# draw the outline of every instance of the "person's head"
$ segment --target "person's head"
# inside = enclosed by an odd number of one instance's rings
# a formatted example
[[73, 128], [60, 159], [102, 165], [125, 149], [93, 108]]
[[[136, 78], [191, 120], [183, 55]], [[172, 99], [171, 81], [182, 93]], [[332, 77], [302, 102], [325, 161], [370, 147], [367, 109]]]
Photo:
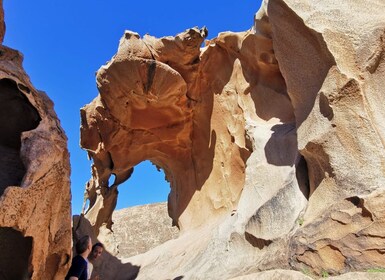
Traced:
[[93, 259], [97, 259], [102, 253], [104, 249], [104, 245], [103, 244], [98, 242], [99, 243], [95, 243], [92, 247], [92, 250], [90, 254], [89, 258]]
[[82, 254], [88, 250], [91, 251], [92, 242], [90, 237], [87, 235], [82, 237], [77, 241], [76, 246], [76, 252], [78, 255]]

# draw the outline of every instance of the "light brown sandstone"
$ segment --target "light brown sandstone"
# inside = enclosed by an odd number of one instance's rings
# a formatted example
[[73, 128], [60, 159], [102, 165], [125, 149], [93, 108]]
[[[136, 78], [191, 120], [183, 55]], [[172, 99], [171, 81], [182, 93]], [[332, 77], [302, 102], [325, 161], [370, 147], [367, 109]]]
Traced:
[[242, 276], [236, 277], [229, 280], [257, 280], [255, 279], [262, 280], [312, 280], [313, 278], [302, 273], [297, 271], [287, 270], [283, 270], [277, 269], [279, 270], [272, 270], [260, 272]]
[[[70, 264], [71, 248], [70, 184], [69, 179], [70, 171], [66, 137], [53, 108], [53, 103], [44, 92], [36, 90], [32, 85], [22, 66], [22, 55], [15, 50], [0, 44], [0, 196], [0, 279], [63, 279]], [[0, 41], [3, 41], [4, 31], [2, 4], [0, 10]]]
[[171, 220], [167, 212], [167, 203], [156, 203], [152, 204], [142, 205], [114, 211], [112, 218], [114, 222], [112, 229], [116, 243], [119, 245], [118, 249], [119, 253], [115, 256], [121, 259], [144, 253], [153, 248], [169, 240], [177, 238], [179, 234], [178, 228], [172, 226]]
[[[118, 186], [130, 177], [135, 165], [144, 160], [150, 160], [164, 170], [171, 189], [168, 202], [169, 214], [181, 231], [180, 238], [169, 241], [143, 254], [110, 263], [104, 272], [110, 279], [182, 279], [227, 279], [274, 269], [289, 269], [304, 270], [317, 275], [324, 273], [332, 275], [384, 266], [385, 239], [383, 235], [385, 182], [384, 111], [382, 101], [385, 87], [384, 52], [385, 6], [381, 1], [353, 1], [341, 3], [330, 0], [321, 1], [266, 0], [256, 15], [254, 27], [248, 31], [236, 33], [226, 32], [200, 46], [208, 32], [204, 29], [192, 28], [173, 37], [155, 38], [147, 35], [142, 38], [134, 32], [126, 31], [120, 42], [117, 54], [97, 72], [98, 97], [82, 109], [81, 144], [93, 160], [92, 176], [86, 188], [90, 206], [85, 212], [85, 217], [96, 236], [117, 248], [111, 231]], [[112, 185], [107, 184], [113, 173], [116, 179]], [[111, 258], [119, 252], [111, 250]]]
[[286, 270], [278, 269], [276, 270], [272, 270], [260, 272], [234, 278], [230, 279], [233, 280], [293, 280], [306, 280], [317, 279], [340, 280], [381, 280], [385, 279], [385, 274], [382, 272], [352, 272], [348, 273], [338, 276], [329, 276], [326, 274], [322, 277], [318, 277], [309, 273], [305, 271], [301, 272], [290, 270]]

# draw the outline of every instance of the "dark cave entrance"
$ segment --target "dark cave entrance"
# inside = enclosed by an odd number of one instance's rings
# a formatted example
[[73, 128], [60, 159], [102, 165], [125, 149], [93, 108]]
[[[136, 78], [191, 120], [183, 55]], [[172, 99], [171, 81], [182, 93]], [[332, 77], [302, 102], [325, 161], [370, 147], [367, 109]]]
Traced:
[[[26, 171], [24, 166], [20, 158], [21, 136], [21, 132], [31, 130], [37, 127], [41, 119], [37, 111], [32, 105], [26, 97], [23, 92], [20, 91], [18, 86], [15, 81], [8, 79], [1, 79], [0, 82], [0, 197], [8, 186], [19, 186]], [[26, 89], [26, 93], [28, 94], [30, 90]]]
[[32, 274], [31, 262], [32, 238], [30, 237], [24, 237], [20, 232], [8, 227], [0, 227], [0, 280], [26, 280], [31, 278]]

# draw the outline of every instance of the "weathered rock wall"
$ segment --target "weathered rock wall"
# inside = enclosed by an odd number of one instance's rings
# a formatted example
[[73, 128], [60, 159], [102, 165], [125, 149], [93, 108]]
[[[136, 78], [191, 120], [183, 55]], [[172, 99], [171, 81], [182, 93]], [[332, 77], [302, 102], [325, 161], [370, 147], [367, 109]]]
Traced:
[[112, 218], [114, 223], [112, 229], [115, 240], [118, 245], [119, 253], [115, 256], [121, 259], [144, 253], [155, 247], [179, 236], [179, 230], [171, 225], [171, 220], [168, 215], [166, 203], [155, 203], [153, 204], [142, 205], [114, 211]]
[[[385, 25], [384, 3], [377, 1], [338, 3], [334, 1], [317, 1], [273, 0], [264, 2], [255, 19], [254, 27], [250, 31], [236, 33], [226, 32], [200, 46], [206, 35], [206, 29], [192, 28], [174, 37], [155, 38], [147, 35], [142, 38], [136, 33], [127, 31], [122, 38], [116, 55], [96, 75], [100, 95], [82, 110], [81, 144], [93, 160], [93, 175], [86, 188], [90, 205], [84, 215], [101, 239], [111, 229], [118, 185], [129, 178], [135, 165], [144, 160], [150, 160], [164, 170], [171, 187], [168, 204], [170, 217], [181, 230], [181, 236], [144, 254], [125, 259], [109, 268], [108, 275], [114, 279], [126, 279], [128, 275], [137, 275], [139, 279], [225, 279], [271, 269], [293, 269], [333, 275], [376, 267], [384, 267], [385, 231], [380, 229], [384, 222], [385, 160], [382, 98], [384, 93]], [[109, 187], [107, 179], [116, 174], [116, 181]]]
[[[69, 155], [66, 147], [67, 140], [54, 111], [52, 102], [45, 93], [35, 89], [32, 85], [22, 66], [22, 55], [17, 51], [0, 44], [0, 178], [0, 237], [1, 241], [0, 250], [0, 279], [63, 279], [70, 264], [71, 230], [69, 164]], [[0, 0], [0, 42], [2, 42], [5, 30], [2, 7]]]
[[350, 270], [365, 269], [371, 266], [385, 266], [383, 251], [385, 244], [385, 235], [376, 229], [383, 224], [383, 201], [385, 183], [384, 116], [379, 100], [384, 97], [385, 75], [384, 53], [385, 15], [379, 11], [385, 7], [383, 2], [374, 1], [366, 2], [355, 1], [340, 4], [312, 1], [299, 5], [294, 1], [270, 1], [267, 10], [272, 27], [274, 49], [287, 85], [288, 93], [292, 101], [296, 117], [298, 148], [307, 162], [310, 191], [309, 204], [303, 216], [304, 227], [299, 229], [292, 240], [292, 265], [298, 268], [304, 263], [318, 271], [327, 270], [333, 273], [342, 273]]

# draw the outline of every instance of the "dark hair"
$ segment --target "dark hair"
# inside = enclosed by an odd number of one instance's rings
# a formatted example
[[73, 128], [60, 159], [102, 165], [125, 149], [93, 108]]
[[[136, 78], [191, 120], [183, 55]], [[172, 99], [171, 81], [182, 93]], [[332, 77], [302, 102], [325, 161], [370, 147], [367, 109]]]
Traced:
[[96, 247], [100, 247], [104, 249], [104, 245], [102, 243], [98, 242], [96, 243], [92, 246], [92, 250], [93, 252]]
[[89, 242], [90, 242], [90, 236], [86, 235], [79, 239], [76, 244], [76, 253], [79, 255], [83, 253], [87, 250]]

